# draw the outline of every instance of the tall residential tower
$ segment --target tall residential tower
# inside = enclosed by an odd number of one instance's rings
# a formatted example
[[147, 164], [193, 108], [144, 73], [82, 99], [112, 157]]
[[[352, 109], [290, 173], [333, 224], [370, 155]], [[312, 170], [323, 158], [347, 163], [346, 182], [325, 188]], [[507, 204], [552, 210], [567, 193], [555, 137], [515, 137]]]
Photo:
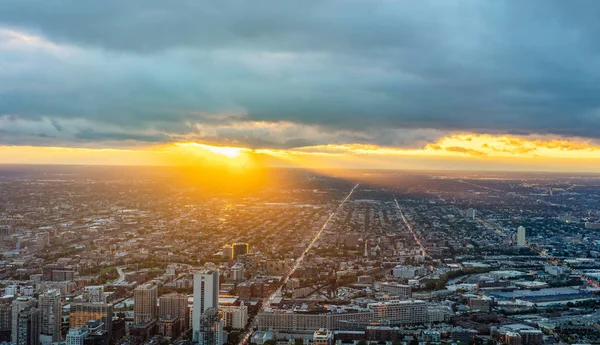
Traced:
[[201, 320], [202, 315], [210, 308], [218, 308], [219, 288], [219, 272], [216, 270], [205, 270], [194, 273], [193, 298], [194, 296], [192, 315], [192, 320], [193, 340], [197, 342], [200, 336]]

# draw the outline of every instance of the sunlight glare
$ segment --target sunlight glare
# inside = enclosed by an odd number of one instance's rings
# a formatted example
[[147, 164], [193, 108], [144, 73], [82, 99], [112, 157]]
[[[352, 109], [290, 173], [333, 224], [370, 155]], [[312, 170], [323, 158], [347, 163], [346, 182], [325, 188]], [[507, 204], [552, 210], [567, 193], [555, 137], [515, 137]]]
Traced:
[[190, 142], [188, 143], [178, 143], [179, 146], [192, 147], [203, 149], [215, 154], [221, 155], [231, 159], [234, 159], [240, 156], [241, 153], [250, 150], [246, 148], [237, 147], [219, 146], [214, 146], [205, 144]]

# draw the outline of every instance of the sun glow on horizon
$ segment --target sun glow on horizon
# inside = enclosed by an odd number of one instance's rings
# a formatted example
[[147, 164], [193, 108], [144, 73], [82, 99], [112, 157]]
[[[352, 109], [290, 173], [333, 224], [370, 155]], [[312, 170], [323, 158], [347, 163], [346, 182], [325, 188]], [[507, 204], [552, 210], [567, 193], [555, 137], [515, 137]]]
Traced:
[[220, 146], [216, 146], [199, 143], [193, 142], [186, 142], [184, 143], [176, 143], [177, 146], [190, 147], [195, 148], [199, 148], [210, 152], [216, 154], [224, 156], [228, 158], [233, 159], [238, 158], [241, 154], [251, 150], [247, 148], [238, 147]]
[[349, 169], [353, 168], [414, 169], [477, 169], [569, 171], [579, 171], [600, 172], [600, 143], [583, 138], [570, 138], [535, 136], [521, 136], [463, 133], [446, 136], [417, 148], [389, 147], [363, 143], [329, 144], [291, 148], [255, 148], [239, 146], [229, 146], [192, 141], [167, 143], [161, 145], [129, 148], [100, 148], [0, 146], [0, 164], [69, 164], [104, 165], [108, 162], [112, 165], [190, 166], [223, 167], [240, 173], [267, 167], [295, 167], [311, 169]]

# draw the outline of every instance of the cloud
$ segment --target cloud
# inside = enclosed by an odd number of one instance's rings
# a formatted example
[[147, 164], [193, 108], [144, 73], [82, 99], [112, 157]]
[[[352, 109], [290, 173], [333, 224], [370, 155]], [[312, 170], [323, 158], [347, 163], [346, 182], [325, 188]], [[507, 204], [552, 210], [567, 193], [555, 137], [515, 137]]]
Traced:
[[480, 156], [486, 156], [486, 153], [477, 150], [456, 146], [449, 146], [451, 147], [446, 147], [445, 150], [451, 152], [464, 153], [469, 155]]
[[0, 139], [4, 143], [23, 143], [25, 134], [30, 144], [90, 145], [185, 140], [199, 140], [275, 148], [354, 143], [417, 148], [450, 134], [464, 132], [597, 138], [600, 121], [600, 63], [596, 40], [600, 26], [593, 14], [600, 10], [598, 1], [584, 1], [576, 6], [559, 1], [498, 2], [469, 0], [416, 2], [336, 0], [294, 2], [258, 0], [247, 4], [234, 1], [183, 1], [176, 5], [156, 0], [85, 2], [77, 1], [7, 0], [0, 2], [0, 115], [17, 119]]

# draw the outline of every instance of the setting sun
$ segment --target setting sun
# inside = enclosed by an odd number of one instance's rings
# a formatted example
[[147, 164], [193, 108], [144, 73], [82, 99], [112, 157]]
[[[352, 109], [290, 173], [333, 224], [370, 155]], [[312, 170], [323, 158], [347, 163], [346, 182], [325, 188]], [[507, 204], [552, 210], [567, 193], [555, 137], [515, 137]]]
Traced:
[[203, 149], [215, 154], [221, 155], [226, 157], [232, 159], [239, 157], [242, 152], [250, 150], [246, 148], [237, 147], [215, 146], [191, 142], [189, 143], [178, 143], [179, 146], [192, 147]]

